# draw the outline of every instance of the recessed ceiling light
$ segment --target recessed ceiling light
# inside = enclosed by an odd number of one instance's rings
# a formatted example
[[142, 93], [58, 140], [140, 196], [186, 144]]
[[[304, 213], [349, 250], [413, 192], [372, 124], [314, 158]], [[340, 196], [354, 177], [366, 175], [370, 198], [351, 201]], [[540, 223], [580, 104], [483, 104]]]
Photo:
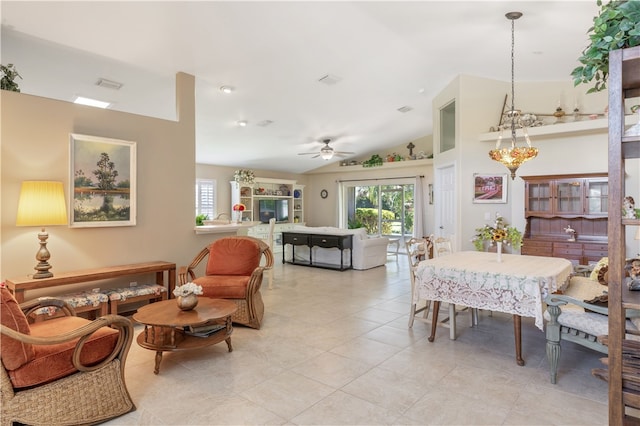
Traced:
[[229, 94], [235, 91], [235, 88], [232, 86], [223, 85], [218, 89], [222, 92], [226, 94]]
[[244, 120], [239, 120], [241, 121], [237, 121], [236, 124], [241, 127], [246, 127], [248, 125], [248, 121]]
[[255, 125], [262, 127], [266, 127], [274, 123], [273, 122], [272, 120], [264, 120], [259, 122]]
[[411, 111], [413, 108], [409, 106], [404, 106], [397, 109], [400, 112], [405, 113]]
[[96, 107], [105, 109], [109, 107], [112, 103], [84, 97], [80, 96], [76, 96], [74, 103], [83, 105]]

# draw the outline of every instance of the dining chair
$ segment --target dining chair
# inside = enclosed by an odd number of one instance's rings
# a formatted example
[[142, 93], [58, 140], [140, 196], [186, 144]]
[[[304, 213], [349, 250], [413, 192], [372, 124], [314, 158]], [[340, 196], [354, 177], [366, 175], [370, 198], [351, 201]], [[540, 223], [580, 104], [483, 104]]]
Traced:
[[[414, 296], [416, 292], [416, 288], [415, 271], [420, 261], [433, 257], [435, 250], [433, 243], [434, 239], [430, 237], [418, 238], [414, 237], [406, 241], [406, 249], [410, 267], [411, 297], [411, 304], [409, 322], [407, 326], [412, 327], [417, 314], [423, 312], [422, 317], [417, 319], [426, 323], [431, 323], [435, 320], [437, 324], [450, 329], [450, 340], [456, 340], [456, 317], [455, 304], [448, 304], [449, 316], [444, 318], [438, 323], [438, 315], [431, 308], [432, 300], [424, 300], [425, 305], [419, 308], [420, 301], [414, 301]], [[437, 310], [441, 304], [437, 301]], [[431, 319], [428, 317], [431, 310]], [[434, 309], [436, 305], [434, 302]]]
[[452, 243], [449, 238], [441, 237], [433, 238], [433, 251], [434, 257], [442, 257], [450, 254], [453, 252]]
[[[267, 244], [273, 253], [274, 247], [274, 234], [275, 228], [276, 218], [270, 218], [269, 221], [269, 228], [267, 240]], [[273, 268], [267, 269], [268, 277], [268, 287], [270, 290], [273, 289]]]
[[411, 302], [410, 315], [408, 325], [409, 328], [413, 327], [415, 316], [421, 312], [424, 312], [423, 316], [423, 320], [426, 320], [431, 306], [431, 300], [425, 300], [425, 306], [418, 308], [418, 302], [414, 301], [415, 290], [415, 271], [420, 261], [427, 259], [432, 248], [431, 241], [427, 238], [417, 238], [413, 237], [406, 241], [405, 240], [406, 251], [409, 263], [409, 267], [411, 290]]

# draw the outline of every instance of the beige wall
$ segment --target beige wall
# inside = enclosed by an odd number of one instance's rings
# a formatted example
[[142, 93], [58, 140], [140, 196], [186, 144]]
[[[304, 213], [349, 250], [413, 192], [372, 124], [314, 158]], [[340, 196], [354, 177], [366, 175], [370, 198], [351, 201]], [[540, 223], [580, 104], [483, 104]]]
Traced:
[[38, 248], [37, 227], [15, 227], [19, 188], [23, 180], [53, 180], [62, 181], [67, 192], [69, 188], [69, 133], [77, 133], [137, 142], [137, 225], [128, 227], [72, 228], [65, 226], [48, 227], [52, 272], [66, 271], [147, 261], [162, 260], [184, 265], [210, 240], [210, 236], [196, 236], [193, 230], [194, 220], [195, 141], [194, 77], [178, 73], [176, 80], [178, 122], [77, 105], [70, 103], [1, 90], [1, 241], [0, 280], [34, 274], [35, 255]]

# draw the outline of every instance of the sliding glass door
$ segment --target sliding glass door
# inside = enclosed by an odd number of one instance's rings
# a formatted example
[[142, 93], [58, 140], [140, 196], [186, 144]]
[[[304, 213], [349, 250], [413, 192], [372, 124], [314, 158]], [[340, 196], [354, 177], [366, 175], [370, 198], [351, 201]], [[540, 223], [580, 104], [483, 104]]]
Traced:
[[345, 196], [344, 208], [349, 228], [365, 227], [369, 235], [409, 235], [413, 234], [414, 216], [414, 184], [402, 183], [383, 183], [372, 185], [361, 185], [345, 182], [343, 188]]

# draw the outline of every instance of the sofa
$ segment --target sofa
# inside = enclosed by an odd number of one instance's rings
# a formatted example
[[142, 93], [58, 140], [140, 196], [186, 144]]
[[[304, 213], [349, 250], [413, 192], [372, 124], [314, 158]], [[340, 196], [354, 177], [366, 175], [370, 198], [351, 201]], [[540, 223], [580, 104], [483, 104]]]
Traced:
[[[365, 270], [384, 265], [387, 260], [387, 248], [389, 241], [388, 237], [378, 236], [368, 236], [366, 228], [348, 229], [324, 226], [322, 227], [314, 227], [299, 225], [292, 228], [289, 232], [341, 235], [349, 234], [353, 234], [353, 269], [360, 270]], [[314, 262], [340, 266], [340, 250], [336, 248], [331, 248], [313, 247], [313, 256]], [[309, 260], [309, 247], [305, 246], [295, 246], [295, 260], [303, 262]], [[343, 250], [343, 264], [348, 266], [351, 255], [348, 250]], [[285, 260], [291, 260], [291, 246], [285, 247]]]

